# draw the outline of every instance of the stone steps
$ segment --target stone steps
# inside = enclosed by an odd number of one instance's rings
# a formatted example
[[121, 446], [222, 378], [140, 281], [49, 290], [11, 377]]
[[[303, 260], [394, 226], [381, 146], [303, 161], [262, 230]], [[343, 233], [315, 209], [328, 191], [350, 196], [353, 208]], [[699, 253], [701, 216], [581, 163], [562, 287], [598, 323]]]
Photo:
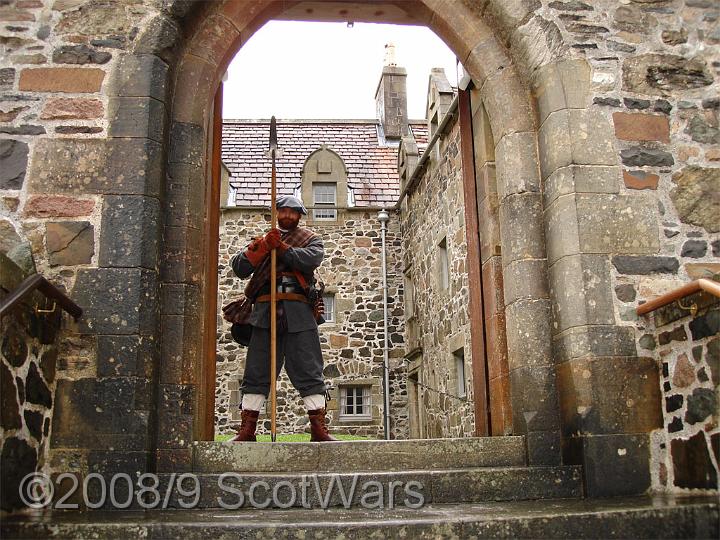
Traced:
[[52, 512], [4, 517], [0, 526], [0, 536], [4, 539], [91, 538], [120, 539], [132, 538], [202, 540], [221, 538], [281, 539], [302, 537], [306, 539], [343, 537], [347, 539], [386, 538], [476, 538], [485, 537], [530, 538], [719, 538], [717, 497], [703, 497], [647, 497], [604, 499], [544, 500], [482, 503], [434, 504], [415, 509], [402, 507], [380, 510], [353, 508], [266, 510], [247, 509], [235, 510], [177, 510], [66, 512]]
[[[341, 473], [325, 473], [313, 471], [284, 473], [227, 473], [221, 474], [199, 473], [182, 481], [181, 487], [187, 493], [198, 490], [200, 494], [195, 508], [255, 507], [268, 503], [268, 509], [308, 505], [313, 508], [338, 507], [363, 507], [363, 501], [392, 500], [394, 505], [416, 505], [420, 503], [448, 503], [582, 497], [581, 468], [574, 466], [532, 467], [472, 468], [429, 470], [360, 471]], [[167, 508], [182, 508], [178, 495], [179, 475], [162, 474], [160, 478], [159, 493], [170, 493]], [[183, 496], [182, 501], [192, 500], [193, 496]]]
[[447, 439], [386, 440], [367, 440], [318, 443], [269, 443], [195, 442], [193, 449], [193, 471], [206, 473], [241, 472], [300, 472], [304, 471], [321, 472], [374, 471], [440, 469], [457, 469], [467, 467], [496, 467], [525, 465], [524, 437], [519, 436], [502, 437], [482, 437]]

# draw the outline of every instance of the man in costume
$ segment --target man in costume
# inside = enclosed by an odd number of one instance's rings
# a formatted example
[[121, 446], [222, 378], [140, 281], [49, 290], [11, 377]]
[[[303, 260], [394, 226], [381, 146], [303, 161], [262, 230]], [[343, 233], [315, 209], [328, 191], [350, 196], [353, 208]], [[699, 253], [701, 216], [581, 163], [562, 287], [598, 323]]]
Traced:
[[308, 286], [314, 283], [314, 272], [324, 258], [324, 248], [321, 238], [308, 229], [298, 226], [302, 214], [307, 216], [307, 210], [298, 198], [291, 196], [279, 196], [276, 201], [278, 228], [272, 229], [264, 236], [254, 239], [243, 251], [232, 258], [231, 265], [236, 275], [243, 279], [253, 275], [244, 293], [254, 305], [248, 322], [252, 327], [242, 383], [241, 424], [238, 434], [232, 441], [254, 441], [258, 416], [270, 389], [270, 251], [277, 248], [277, 371], [278, 377], [284, 363], [290, 380], [303, 399], [308, 412], [311, 426], [311, 441], [336, 441], [328, 432], [326, 420], [325, 384], [323, 378], [323, 361], [315, 311], [307, 298]]

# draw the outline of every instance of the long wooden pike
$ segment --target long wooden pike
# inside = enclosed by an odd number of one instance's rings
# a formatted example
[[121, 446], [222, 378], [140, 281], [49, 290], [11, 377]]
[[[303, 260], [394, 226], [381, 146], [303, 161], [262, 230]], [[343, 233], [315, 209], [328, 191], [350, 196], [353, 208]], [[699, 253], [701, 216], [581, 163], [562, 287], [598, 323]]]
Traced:
[[[276, 442], [276, 389], [277, 367], [276, 349], [277, 339], [277, 314], [276, 310], [277, 300], [277, 252], [274, 247], [271, 251], [271, 256], [270, 319], [270, 391], [271, 413], [271, 441]], [[270, 130], [269, 153], [272, 161], [271, 178], [271, 227], [275, 228], [277, 224], [276, 193], [276, 165], [277, 141], [276, 118], [272, 115], [270, 126]]]

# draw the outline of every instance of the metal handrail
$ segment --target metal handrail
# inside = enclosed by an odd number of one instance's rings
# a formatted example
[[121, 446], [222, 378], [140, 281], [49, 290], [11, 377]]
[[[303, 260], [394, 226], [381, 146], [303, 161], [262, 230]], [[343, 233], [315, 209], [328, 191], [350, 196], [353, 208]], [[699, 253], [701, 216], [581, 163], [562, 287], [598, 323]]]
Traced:
[[83, 311], [77, 304], [40, 274], [34, 274], [27, 278], [13, 291], [6, 297], [0, 300], [0, 319], [11, 311], [13, 307], [20, 303], [36, 289], [48, 297], [56, 301], [60, 306], [77, 320], [82, 315]]
[[697, 292], [704, 291], [720, 298], [720, 283], [707, 279], [698, 279], [687, 284], [679, 288], [660, 296], [637, 307], [636, 312], [639, 315], [643, 315]]

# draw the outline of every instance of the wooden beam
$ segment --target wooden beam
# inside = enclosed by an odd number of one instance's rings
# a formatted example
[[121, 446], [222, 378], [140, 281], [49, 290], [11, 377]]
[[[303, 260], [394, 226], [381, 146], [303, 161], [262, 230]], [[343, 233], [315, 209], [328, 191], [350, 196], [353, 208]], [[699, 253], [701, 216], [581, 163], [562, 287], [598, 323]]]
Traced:
[[467, 248], [466, 266], [468, 274], [470, 327], [475, 416], [475, 436], [488, 436], [490, 432], [490, 421], [488, 399], [487, 366], [483, 305], [482, 280], [479, 228], [477, 205], [476, 183], [470, 93], [465, 90], [460, 90], [458, 96], [458, 104], [461, 144], [462, 173], [464, 198], [464, 211]]
[[206, 210], [205, 275], [204, 343], [199, 388], [200, 422], [198, 440], [214, 440], [216, 365], [218, 310], [217, 306], [220, 204], [222, 128], [222, 113], [223, 83], [220, 82], [214, 99], [211, 135], [212, 139], [211, 148], [210, 184], [206, 199], [207, 206]]

